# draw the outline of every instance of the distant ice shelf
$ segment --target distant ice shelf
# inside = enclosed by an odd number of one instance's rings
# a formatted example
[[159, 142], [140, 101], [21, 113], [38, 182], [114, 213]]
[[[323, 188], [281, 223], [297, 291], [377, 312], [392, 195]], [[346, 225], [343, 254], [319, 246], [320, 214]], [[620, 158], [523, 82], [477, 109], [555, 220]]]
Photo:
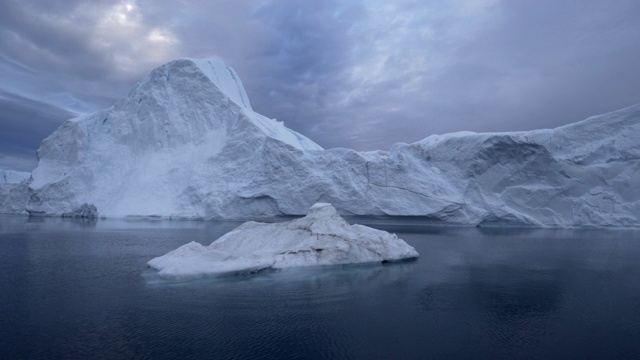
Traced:
[[341, 218], [334, 207], [325, 203], [318, 203], [311, 207], [307, 216], [287, 222], [270, 224], [255, 222], [247, 222], [207, 246], [194, 242], [186, 244], [162, 256], [153, 259], [148, 262], [149, 266], [158, 270], [160, 275], [171, 276], [217, 275], [231, 273], [255, 272], [265, 269], [279, 269], [293, 267], [387, 262], [419, 257], [416, 250], [394, 234], [359, 225], [351, 225]]

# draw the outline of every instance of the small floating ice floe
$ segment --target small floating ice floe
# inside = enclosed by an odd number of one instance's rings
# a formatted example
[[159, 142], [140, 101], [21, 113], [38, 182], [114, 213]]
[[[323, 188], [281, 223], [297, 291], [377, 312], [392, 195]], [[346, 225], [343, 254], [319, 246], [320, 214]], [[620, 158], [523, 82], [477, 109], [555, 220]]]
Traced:
[[221, 237], [208, 246], [204, 246], [196, 242], [186, 244], [162, 256], [154, 258], [148, 262], [149, 266], [159, 271], [159, 275], [170, 276], [190, 276], [232, 273], [254, 272], [269, 268], [274, 269], [305, 266], [336, 265], [396, 261], [419, 257], [416, 250], [394, 234], [360, 225], [351, 225], [341, 218], [333, 206], [326, 203], [317, 203], [311, 207], [307, 216], [287, 222], [277, 223], [262, 223], [249, 221]]

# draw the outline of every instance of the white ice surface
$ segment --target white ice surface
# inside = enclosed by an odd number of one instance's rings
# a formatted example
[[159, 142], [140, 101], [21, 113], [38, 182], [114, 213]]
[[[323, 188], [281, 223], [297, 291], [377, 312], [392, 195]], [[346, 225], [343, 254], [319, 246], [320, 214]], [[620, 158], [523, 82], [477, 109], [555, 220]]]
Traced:
[[418, 257], [416, 250], [394, 234], [359, 225], [350, 225], [340, 217], [330, 204], [318, 203], [311, 207], [307, 216], [288, 222], [271, 224], [255, 222], [247, 222], [207, 246], [192, 242], [148, 262], [149, 266], [158, 270], [160, 275], [171, 276], [187, 276], [232, 273], [239, 272], [253, 272], [268, 268], [278, 269], [291, 267], [369, 263], [400, 260]]

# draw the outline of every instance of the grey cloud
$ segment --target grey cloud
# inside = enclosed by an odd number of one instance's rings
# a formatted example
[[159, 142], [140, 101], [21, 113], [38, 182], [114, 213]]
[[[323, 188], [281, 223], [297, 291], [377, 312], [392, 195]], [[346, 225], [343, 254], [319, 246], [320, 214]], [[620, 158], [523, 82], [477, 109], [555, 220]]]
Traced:
[[0, 7], [0, 21], [2, 25], [2, 47], [6, 49], [16, 61], [31, 67], [58, 72], [73, 72], [79, 76], [89, 76], [99, 79], [104, 78], [109, 71], [105, 61], [92, 52], [87, 45], [88, 40], [86, 31], [87, 19], [81, 17], [64, 19], [78, 4], [78, 2], [52, 2], [30, 3], [21, 1], [9, 0], [3, 1]]
[[[640, 73], [634, 65], [640, 62], [639, 33], [640, 25], [632, 19], [640, 13], [639, 4], [631, 2], [616, 4], [597, 2], [576, 2], [546, 3], [504, 2], [489, 24], [478, 29], [468, 38], [450, 38], [453, 43], [436, 46], [446, 61], [436, 72], [415, 72], [401, 78], [375, 84], [367, 89], [365, 97], [332, 115], [331, 125], [326, 127], [324, 138], [333, 133], [348, 135], [351, 146], [361, 149], [387, 148], [395, 141], [413, 142], [431, 134], [463, 130], [482, 131], [506, 131], [558, 126], [640, 102]], [[387, 72], [399, 68], [403, 62], [387, 61]], [[403, 83], [418, 79], [416, 87], [403, 89]]]
[[[30, 99], [0, 91], [0, 123], [2, 127], [0, 134], [0, 155], [0, 168], [7, 168], [3, 165], [10, 165], [13, 170], [30, 171], [36, 164], [35, 150], [39, 147], [41, 141], [48, 136], [65, 120], [71, 118], [74, 114], [45, 103], [41, 103]], [[34, 128], [34, 124], [39, 125]]]
[[[640, 59], [640, 3], [633, 1], [465, 1], [293, 1], [203, 1], [164, 2], [139, 0], [127, 26], [108, 30], [95, 28], [100, 21], [109, 21], [115, 7], [126, 3], [109, 1], [49, 1], [45, 2], [8, 0], [0, 3], [0, 97], [0, 134], [14, 134], [15, 141], [0, 149], [0, 154], [11, 154], [13, 162], [34, 152], [37, 145], [70, 111], [81, 112], [110, 106], [156, 65], [173, 57], [204, 57], [217, 54], [239, 72], [255, 110], [280, 121], [327, 147], [352, 147], [360, 150], [387, 149], [395, 142], [414, 142], [431, 134], [463, 130], [482, 131], [505, 131], [553, 127], [640, 102], [640, 71], [636, 69]], [[148, 39], [152, 31], [167, 38], [155, 43]]]
[[[588, 116], [617, 109], [640, 101], [640, 90], [637, 86], [640, 74], [633, 65], [640, 60], [640, 48], [634, 45], [640, 42], [640, 26], [630, 20], [631, 14], [640, 15], [640, 6], [636, 3], [621, 3], [617, 6], [596, 1], [548, 3], [537, 2], [505, 2], [504, 12], [497, 27], [485, 33], [483, 37], [458, 49], [456, 57], [465, 61], [453, 63], [438, 79], [445, 96], [459, 100], [461, 105], [477, 109], [475, 119], [468, 121], [452, 117], [452, 123], [465, 125], [466, 129], [479, 131], [518, 130], [557, 126], [582, 119]], [[464, 104], [469, 100], [478, 99], [477, 103]], [[460, 89], [459, 96], [452, 92], [453, 89]]]
[[[117, 59], [138, 56], [146, 48], [137, 49], [143, 37], [131, 37], [103, 46], [96, 46], [101, 42], [109, 43], [108, 39], [95, 38], [95, 27], [118, 2], [108, 1], [62, 1], [32, 2], [10, 0], [0, 3], [0, 47], [6, 58], [34, 70], [35, 80], [57, 88], [57, 92], [64, 92], [72, 94], [82, 102], [93, 104], [92, 111], [109, 105], [124, 94], [154, 66], [160, 63], [151, 61], [149, 68], [131, 70], [117, 63]], [[135, 60], [142, 64], [150, 63], [144, 57]], [[154, 27], [142, 21], [140, 26], [146, 29]], [[104, 29], [104, 33], [116, 32], [116, 29]], [[43, 91], [54, 92], [50, 88]]]
[[354, 39], [349, 36], [349, 32], [354, 23], [361, 20], [364, 11], [356, 5], [341, 5], [337, 2], [325, 1], [321, 2], [273, 1], [261, 7], [254, 16], [266, 29], [272, 35], [272, 39], [258, 56], [265, 65], [251, 82], [260, 86], [248, 86], [254, 104], [254, 108], [268, 116], [276, 117], [288, 126], [309, 136], [323, 145], [331, 144], [330, 140], [314, 136], [314, 129], [321, 127], [329, 110], [335, 106], [334, 101], [335, 92], [346, 84], [346, 72], [351, 64], [350, 50], [354, 45]]

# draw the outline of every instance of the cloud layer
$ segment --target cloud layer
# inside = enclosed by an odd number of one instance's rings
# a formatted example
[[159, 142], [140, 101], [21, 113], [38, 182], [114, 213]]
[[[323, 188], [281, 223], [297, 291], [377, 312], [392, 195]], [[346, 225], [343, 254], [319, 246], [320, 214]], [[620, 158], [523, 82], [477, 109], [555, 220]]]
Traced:
[[37, 144], [66, 118], [112, 105], [154, 67], [177, 57], [220, 56], [240, 74], [255, 110], [277, 119], [326, 147], [352, 147], [360, 150], [387, 149], [395, 142], [414, 142], [431, 134], [463, 130], [480, 131], [506, 131], [553, 127], [640, 102], [640, 21], [640, 2], [620, 0], [605, 2], [597, 0], [537, 1], [475, 0], [435, 1], [307, 1], [289, 0], [255, 1], [151, 1], [40, 1], [4, 0], [0, 6], [0, 168], [33, 169]]

